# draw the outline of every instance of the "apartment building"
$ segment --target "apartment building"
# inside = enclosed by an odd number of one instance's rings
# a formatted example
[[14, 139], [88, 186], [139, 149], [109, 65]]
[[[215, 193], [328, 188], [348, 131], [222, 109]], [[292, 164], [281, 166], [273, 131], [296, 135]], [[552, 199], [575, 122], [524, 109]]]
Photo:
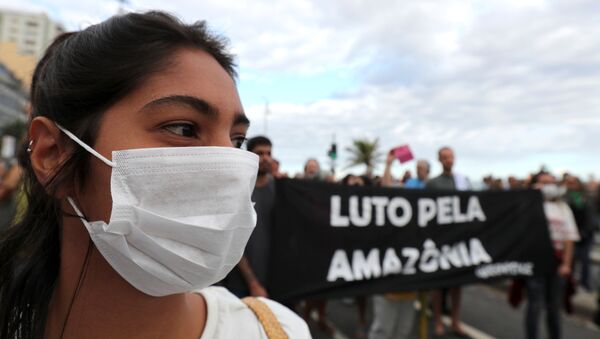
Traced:
[[6, 9], [0, 9], [0, 62], [4, 63], [19, 80], [23, 83], [24, 87], [29, 87], [33, 71], [37, 62], [42, 56], [46, 48], [58, 34], [64, 32], [64, 28], [59, 24], [55, 22], [46, 14], [42, 12], [29, 12]]
[[25, 121], [26, 117], [26, 107], [28, 103], [28, 95], [22, 87], [21, 83], [9, 70], [6, 66], [0, 63], [0, 127], [7, 123], [11, 123], [17, 120]]

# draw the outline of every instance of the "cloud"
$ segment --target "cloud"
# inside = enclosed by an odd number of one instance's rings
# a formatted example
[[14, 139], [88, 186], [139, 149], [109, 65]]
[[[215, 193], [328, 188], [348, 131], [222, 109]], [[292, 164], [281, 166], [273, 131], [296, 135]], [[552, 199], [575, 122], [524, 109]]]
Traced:
[[[342, 0], [250, 1], [228, 0], [208, 2], [140, 0], [131, 2], [134, 9], [162, 8], [176, 13], [189, 22], [205, 18], [213, 28], [229, 37], [240, 62], [241, 82], [256, 79], [269, 83], [271, 75], [285, 74], [285, 86], [297, 79], [316, 79], [325, 74], [353, 79], [354, 87], [314, 96], [314, 100], [281, 98], [264, 93], [253, 102], [263, 102], [263, 95], [270, 100], [269, 132], [276, 144], [275, 151], [285, 169], [297, 171], [307, 157], [318, 156], [322, 161], [334, 133], [342, 149], [356, 137], [378, 137], [385, 149], [401, 143], [410, 143], [419, 157], [435, 160], [435, 150], [442, 145], [453, 145], [466, 167], [460, 169], [475, 176], [496, 170], [524, 174], [546, 157], [555, 168], [571, 168], [580, 172], [600, 172], [600, 161], [591, 156], [599, 148], [600, 120], [600, 45], [596, 41], [600, 31], [597, 14], [600, 10], [600, 2], [593, 0], [488, 0], [348, 1]], [[76, 2], [61, 0], [49, 2], [25, 0], [30, 6], [47, 8], [74, 29], [83, 21], [98, 21], [117, 11], [116, 4], [84, 0]], [[263, 104], [246, 107], [254, 121], [251, 133], [263, 133]]]

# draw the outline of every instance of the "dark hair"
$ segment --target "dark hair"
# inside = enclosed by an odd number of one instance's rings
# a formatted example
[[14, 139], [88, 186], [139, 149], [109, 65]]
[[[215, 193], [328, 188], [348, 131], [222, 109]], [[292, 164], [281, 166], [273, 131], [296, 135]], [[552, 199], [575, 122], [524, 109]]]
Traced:
[[417, 167], [420, 164], [425, 164], [427, 168], [427, 173], [430, 173], [430, 165], [429, 161], [428, 161], [424, 159], [421, 159], [417, 161]]
[[316, 162], [319, 168], [320, 171], [320, 165], [319, 161], [315, 158], [308, 158], [305, 163], [304, 167], [304, 171], [306, 171], [308, 167], [308, 164], [313, 161]]
[[445, 146], [441, 147], [438, 151], [438, 155], [440, 155], [443, 151], [448, 150], [453, 152], [452, 148], [448, 146]]
[[539, 181], [542, 176], [547, 175], [552, 175], [548, 172], [543, 170], [540, 170], [540, 171], [534, 174], [531, 178], [529, 185], [530, 188], [533, 188]]
[[353, 174], [348, 174], [342, 179], [341, 184], [344, 185], [348, 185], [351, 178], [355, 177], [354, 176]]
[[363, 179], [364, 185], [365, 186], [375, 186], [375, 181], [376, 180], [373, 180], [378, 178], [378, 176], [373, 179], [366, 175], [361, 175], [363, 176], [359, 176]]
[[[169, 14], [154, 11], [141, 14], [133, 13], [113, 17], [99, 24], [91, 26], [82, 31], [62, 34], [49, 46], [34, 72], [31, 89], [32, 118], [43, 116], [56, 122], [72, 132], [89, 145], [93, 145], [102, 115], [108, 108], [140, 86], [148, 77], [170, 66], [172, 56], [178, 49], [187, 48], [200, 49], [211, 55], [234, 80], [236, 75], [233, 57], [226, 50], [227, 43], [224, 39], [211, 33], [203, 21], [188, 26]], [[59, 201], [54, 197], [57, 188], [66, 183], [78, 184], [85, 181], [89, 154], [78, 146], [44, 186], [36, 179], [26, 150], [28, 141], [20, 149], [19, 161], [24, 171], [24, 188], [29, 202], [21, 220], [0, 235], [0, 338], [43, 338], [48, 307], [59, 271], [60, 259], [61, 212]]]
[[247, 150], [251, 152], [258, 146], [264, 145], [271, 146], [273, 146], [271, 142], [267, 137], [263, 136], [257, 136], [248, 140], [247, 145]]

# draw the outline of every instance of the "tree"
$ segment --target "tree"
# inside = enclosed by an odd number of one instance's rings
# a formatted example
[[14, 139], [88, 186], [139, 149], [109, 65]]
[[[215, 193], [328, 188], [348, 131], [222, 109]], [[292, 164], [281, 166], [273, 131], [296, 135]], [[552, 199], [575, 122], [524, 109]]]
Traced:
[[367, 176], [372, 176], [373, 170], [377, 163], [381, 161], [382, 154], [378, 150], [378, 139], [371, 141], [367, 139], [354, 139], [351, 147], [347, 147], [346, 150], [351, 153], [349, 161], [349, 167], [360, 165], [366, 165], [366, 172]]

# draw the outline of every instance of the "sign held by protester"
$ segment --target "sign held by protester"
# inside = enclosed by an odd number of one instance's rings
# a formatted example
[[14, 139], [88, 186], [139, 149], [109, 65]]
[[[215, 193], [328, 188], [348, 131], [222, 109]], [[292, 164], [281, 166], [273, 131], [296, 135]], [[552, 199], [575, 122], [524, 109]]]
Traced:
[[392, 150], [392, 151], [401, 164], [403, 164], [410, 161], [414, 159], [414, 157], [410, 149], [409, 145], [404, 145], [396, 147]]
[[285, 179], [277, 182], [277, 194], [270, 270], [270, 291], [274, 298], [293, 300], [311, 297], [338, 297], [398, 291], [422, 290], [484, 281], [497, 278], [537, 275], [556, 269], [540, 193], [535, 191], [491, 192], [473, 192], [410, 190], [389, 188], [354, 187], [323, 183]]

